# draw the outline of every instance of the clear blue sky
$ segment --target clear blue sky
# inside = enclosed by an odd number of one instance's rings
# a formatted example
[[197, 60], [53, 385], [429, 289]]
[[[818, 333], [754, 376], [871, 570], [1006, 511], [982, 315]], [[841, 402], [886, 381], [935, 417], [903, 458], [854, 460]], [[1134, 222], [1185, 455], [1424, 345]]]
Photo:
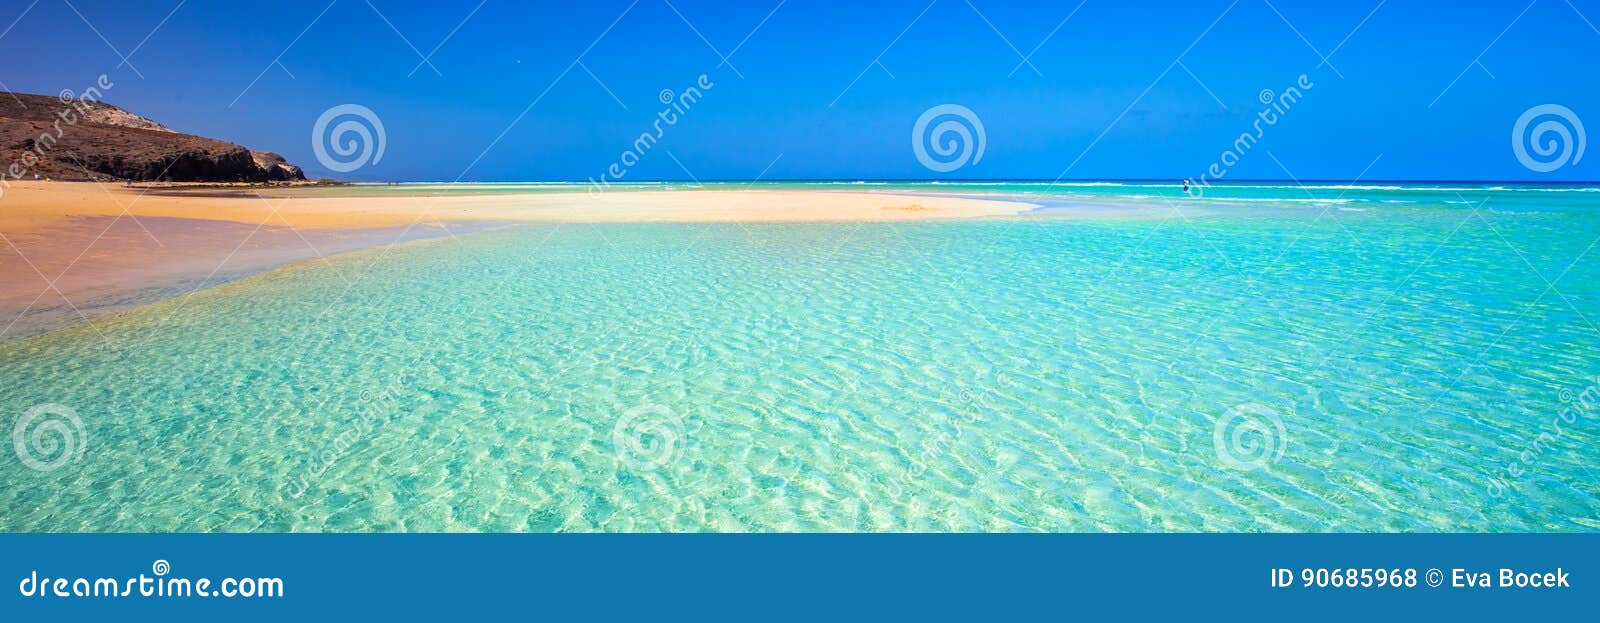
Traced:
[[[969, 178], [1176, 178], [1197, 176], [1252, 123], [1262, 89], [1282, 90], [1305, 72], [1316, 86], [1230, 173], [1230, 178], [1317, 179], [1379, 179], [1600, 180], [1600, 153], [1550, 174], [1532, 174], [1512, 155], [1510, 131], [1521, 112], [1541, 103], [1565, 104], [1600, 133], [1600, 84], [1592, 61], [1600, 56], [1600, 0], [1413, 1], [1203, 0], [1199, 1], [1105, 0], [1038, 2], [939, 0], [833, 1], [610, 0], [549, 2], [488, 0], [467, 20], [478, 0], [433, 3], [369, 0], [308, 1], [202, 2], [92, 0], [7, 0], [0, 8], [0, 58], [7, 59], [0, 80], [11, 90], [40, 93], [80, 90], [104, 72], [116, 83], [107, 100], [181, 130], [279, 152], [321, 176], [309, 135], [318, 115], [335, 104], [360, 103], [379, 113], [389, 136], [382, 162], [343, 177], [357, 179], [466, 180], [584, 179], [602, 172], [654, 119], [661, 89], [681, 90], [705, 72], [717, 86], [630, 172], [629, 179], [817, 178], [936, 178], [910, 150], [910, 129], [922, 110], [955, 102], [976, 111], [988, 132], [983, 160], [948, 176]], [[437, 46], [429, 68], [412, 69]], [[142, 78], [120, 61], [125, 53]]]

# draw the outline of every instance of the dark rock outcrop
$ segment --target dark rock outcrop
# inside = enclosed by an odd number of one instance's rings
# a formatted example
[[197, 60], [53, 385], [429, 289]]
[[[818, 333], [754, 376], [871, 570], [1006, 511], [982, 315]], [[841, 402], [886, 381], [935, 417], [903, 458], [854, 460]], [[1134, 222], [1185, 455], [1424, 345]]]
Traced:
[[107, 104], [92, 102], [64, 102], [56, 97], [0, 92], [0, 175], [16, 176], [9, 168], [14, 162], [22, 165], [25, 180], [35, 175], [61, 180], [109, 179], [143, 181], [212, 182], [264, 182], [305, 180], [303, 172], [278, 154], [251, 150], [232, 143], [174, 132], [158, 123]]

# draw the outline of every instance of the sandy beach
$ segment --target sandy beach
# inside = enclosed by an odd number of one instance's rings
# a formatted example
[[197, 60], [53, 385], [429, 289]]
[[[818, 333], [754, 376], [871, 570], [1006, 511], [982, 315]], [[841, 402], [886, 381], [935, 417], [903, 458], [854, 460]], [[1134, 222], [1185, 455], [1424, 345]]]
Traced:
[[593, 194], [580, 191], [441, 195], [423, 188], [413, 191], [385, 187], [207, 188], [138, 187], [84, 182], [13, 182], [0, 200], [0, 340], [11, 340], [59, 328], [101, 314], [192, 291], [291, 263], [370, 246], [471, 231], [511, 223], [899, 221], [1011, 216], [1036, 207], [1025, 203], [950, 197], [838, 191], [716, 190], [615, 190]]

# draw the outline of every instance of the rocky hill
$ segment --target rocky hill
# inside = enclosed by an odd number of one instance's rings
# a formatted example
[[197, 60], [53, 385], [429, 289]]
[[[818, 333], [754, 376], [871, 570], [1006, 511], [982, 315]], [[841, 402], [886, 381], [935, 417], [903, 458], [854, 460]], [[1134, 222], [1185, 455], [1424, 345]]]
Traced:
[[[70, 103], [52, 96], [0, 92], [0, 175], [13, 176], [7, 169], [14, 163], [22, 163], [26, 180], [36, 175], [59, 180], [109, 180], [201, 182], [257, 182], [305, 180], [302, 170], [275, 153], [250, 150], [228, 142], [179, 133], [156, 122], [108, 104], [93, 102]], [[29, 166], [28, 153], [38, 156], [37, 164]], [[78, 105], [83, 112], [67, 111]]]

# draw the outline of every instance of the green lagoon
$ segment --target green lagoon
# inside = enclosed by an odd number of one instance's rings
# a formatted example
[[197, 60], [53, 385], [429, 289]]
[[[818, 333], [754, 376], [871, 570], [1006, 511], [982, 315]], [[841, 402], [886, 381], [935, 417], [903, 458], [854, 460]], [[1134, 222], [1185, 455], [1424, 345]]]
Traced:
[[[951, 222], [804, 224], [521, 224], [300, 263], [64, 330], [0, 344], [0, 410], [6, 422], [43, 404], [68, 409], [79, 422], [63, 465], [42, 471], [7, 452], [0, 462], [0, 531], [1600, 531], [1600, 524], [1600, 216], [1600, 191], [1573, 186], [1231, 184], [1191, 198], [1170, 184], [850, 184], [853, 189], [1010, 197], [1046, 206], [1020, 217]], [[497, 187], [439, 186], [437, 192], [498, 192]]]

